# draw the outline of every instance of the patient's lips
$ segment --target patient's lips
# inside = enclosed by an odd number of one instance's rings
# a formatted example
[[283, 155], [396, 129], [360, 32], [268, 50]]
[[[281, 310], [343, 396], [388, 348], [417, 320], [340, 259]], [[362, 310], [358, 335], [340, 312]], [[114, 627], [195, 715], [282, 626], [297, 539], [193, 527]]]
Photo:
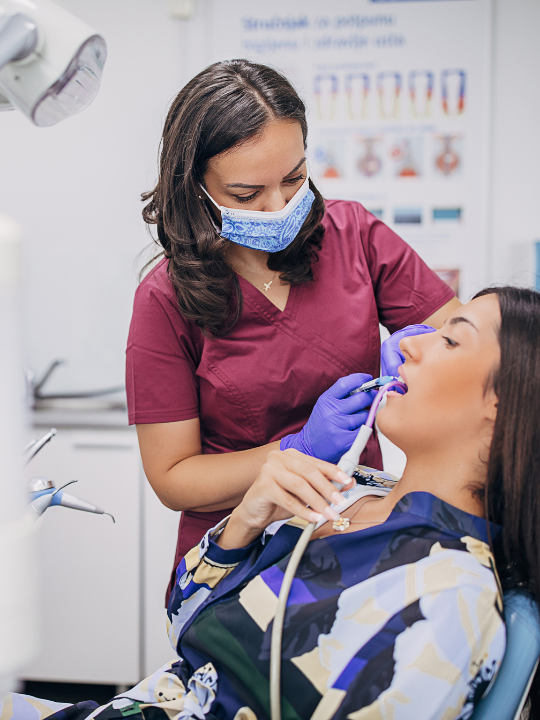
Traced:
[[[391, 397], [395, 396], [402, 397], [407, 391], [408, 387], [404, 390], [400, 387], [398, 388], [393, 388], [386, 393], [387, 397]], [[406, 376], [404, 372], [404, 363], [398, 367], [399, 379], [406, 387], [407, 385]]]

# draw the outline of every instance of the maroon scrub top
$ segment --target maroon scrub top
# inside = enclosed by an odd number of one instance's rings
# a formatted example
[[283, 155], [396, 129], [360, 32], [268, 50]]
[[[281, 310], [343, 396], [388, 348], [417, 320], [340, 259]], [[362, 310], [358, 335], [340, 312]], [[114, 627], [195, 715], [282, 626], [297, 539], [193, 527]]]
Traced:
[[[262, 292], [238, 275], [245, 303], [242, 314], [229, 337], [206, 338], [194, 323], [184, 319], [179, 311], [174, 289], [167, 275], [167, 262], [164, 258], [142, 281], [136, 292], [127, 348], [127, 392], [130, 424], [165, 423], [200, 417], [202, 453], [221, 453], [238, 451], [265, 445], [300, 430], [307, 420], [318, 397], [342, 376], [362, 371], [377, 377], [380, 365], [380, 321], [391, 333], [409, 324], [422, 322], [454, 296], [452, 290], [438, 278], [403, 240], [356, 202], [328, 200], [323, 221], [325, 232], [318, 262], [313, 262], [313, 283], [292, 285], [284, 312], [275, 307]], [[231, 512], [226, 510], [205, 513], [186, 511], [181, 514], [174, 568], [190, 548], [198, 543], [206, 531]], [[368, 466], [383, 468], [378, 439], [372, 437], [360, 461]]]

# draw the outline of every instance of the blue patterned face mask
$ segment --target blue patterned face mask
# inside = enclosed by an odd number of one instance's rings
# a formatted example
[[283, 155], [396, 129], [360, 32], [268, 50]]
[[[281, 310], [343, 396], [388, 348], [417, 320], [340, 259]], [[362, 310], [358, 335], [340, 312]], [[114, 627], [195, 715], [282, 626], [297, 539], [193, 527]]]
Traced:
[[202, 185], [200, 186], [213, 204], [220, 210], [222, 219], [221, 236], [240, 245], [273, 253], [281, 251], [291, 244], [296, 237], [309, 213], [315, 197], [309, 186], [309, 177], [305, 181], [292, 198], [281, 211], [272, 212], [254, 211], [228, 208], [217, 204]]

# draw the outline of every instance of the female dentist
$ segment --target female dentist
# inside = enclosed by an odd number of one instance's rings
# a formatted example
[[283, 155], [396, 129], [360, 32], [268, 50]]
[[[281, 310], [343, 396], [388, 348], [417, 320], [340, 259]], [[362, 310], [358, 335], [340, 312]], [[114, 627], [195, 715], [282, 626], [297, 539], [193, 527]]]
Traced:
[[[215, 524], [232, 511], [254, 481], [270, 450], [291, 447], [334, 463], [351, 445], [357, 429], [365, 420], [371, 397], [363, 392], [349, 397], [349, 392], [380, 372], [379, 322], [400, 335], [387, 341], [385, 370], [394, 373], [400, 362], [397, 345], [401, 335], [428, 331], [423, 325], [401, 330], [412, 322], [438, 327], [460, 302], [406, 243], [356, 202], [324, 200], [308, 175], [305, 155], [307, 131], [304, 105], [288, 81], [275, 70], [243, 60], [218, 62], [200, 73], [180, 91], [169, 111], [163, 132], [159, 180], [154, 190], [143, 195], [145, 222], [157, 225], [157, 241], [164, 257], [142, 281], [136, 292], [127, 350], [127, 386], [130, 424], [136, 423], [144, 470], [156, 494], [169, 509], [182, 510], [175, 563]], [[382, 461], [377, 439], [372, 439], [361, 461], [381, 469]]]

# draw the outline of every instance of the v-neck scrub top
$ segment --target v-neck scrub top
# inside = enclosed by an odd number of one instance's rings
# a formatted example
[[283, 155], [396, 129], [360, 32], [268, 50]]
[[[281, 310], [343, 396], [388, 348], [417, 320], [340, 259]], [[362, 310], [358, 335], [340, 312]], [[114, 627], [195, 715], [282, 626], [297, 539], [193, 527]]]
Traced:
[[[455, 295], [402, 239], [355, 201], [327, 200], [323, 224], [325, 231], [318, 260], [312, 263], [314, 279], [312, 283], [291, 286], [285, 310], [279, 310], [262, 292], [238, 275], [244, 299], [243, 313], [229, 336], [217, 338], [205, 337], [196, 325], [181, 315], [165, 258], [143, 279], [136, 292], [127, 348], [127, 393], [130, 424], [165, 423], [200, 418], [202, 453], [221, 453], [239, 451], [271, 443], [300, 430], [307, 421], [317, 398], [342, 376], [362, 371], [377, 377], [380, 366], [380, 322], [392, 333], [406, 325], [424, 321]], [[206, 513], [186, 511], [181, 514], [175, 568], [185, 553], [200, 541], [206, 531], [230, 513], [230, 509]], [[382, 459], [377, 439], [372, 437], [361, 459], [362, 464], [382, 469]]]

